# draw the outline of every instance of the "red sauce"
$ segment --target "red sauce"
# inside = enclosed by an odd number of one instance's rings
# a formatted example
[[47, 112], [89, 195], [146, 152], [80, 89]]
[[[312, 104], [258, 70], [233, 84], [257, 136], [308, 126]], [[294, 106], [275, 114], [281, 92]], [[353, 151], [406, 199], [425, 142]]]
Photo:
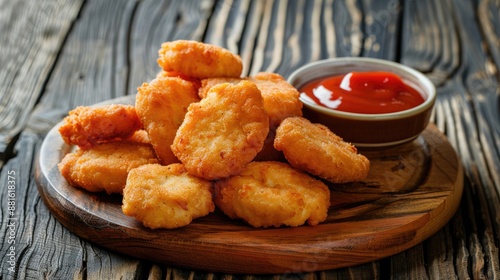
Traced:
[[396, 112], [412, 108], [424, 102], [424, 99], [418, 91], [404, 83], [402, 79], [396, 74], [388, 72], [352, 72], [345, 75], [335, 76], [320, 79], [309, 83], [302, 87], [301, 92], [303, 92], [317, 104], [336, 110], [355, 113], [375, 114]]

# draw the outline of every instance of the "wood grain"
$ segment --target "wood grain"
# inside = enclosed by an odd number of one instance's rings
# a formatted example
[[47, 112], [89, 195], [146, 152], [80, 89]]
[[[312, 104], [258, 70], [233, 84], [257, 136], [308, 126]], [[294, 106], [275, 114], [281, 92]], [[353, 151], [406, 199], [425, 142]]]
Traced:
[[[12, 140], [21, 132], [29, 117], [29, 111], [22, 108], [33, 108], [43, 89], [53, 67], [61, 47], [70, 28], [80, 9], [81, 1], [73, 1], [69, 4], [53, 1], [45, 3], [26, 1], [1, 1], [2, 8], [0, 12], [0, 40], [3, 54], [0, 58], [0, 80], [2, 84], [0, 92], [0, 167], [12, 147], [8, 147]], [[50, 20], [57, 17], [58, 21]]]
[[[357, 265], [396, 254], [419, 243], [438, 231], [448, 222], [458, 207], [461, 197], [463, 185], [461, 165], [447, 139], [431, 124], [421, 137], [409, 144], [381, 151], [364, 151], [371, 162], [370, 175], [363, 181], [350, 184], [331, 185], [331, 207], [326, 221], [316, 227], [311, 227], [255, 229], [239, 221], [232, 221], [219, 211], [197, 220], [185, 227], [173, 230], [149, 230], [133, 219], [124, 215], [121, 210], [121, 196], [109, 196], [91, 193], [69, 186], [57, 169], [57, 164], [71, 148], [63, 143], [56, 127], [49, 132], [42, 145], [36, 175], [41, 197], [56, 218], [71, 231], [83, 238], [112, 250], [141, 258], [187, 268], [227, 273], [282, 273], [315, 271]], [[109, 102], [134, 104], [133, 95]]]
[[[15, 275], [8, 274], [6, 262], [0, 262], [1, 275], [5, 280], [12, 276], [19, 279], [62, 278], [87, 279], [97, 278], [204, 279], [428, 279], [433, 277], [463, 279], [500, 279], [500, 222], [498, 215], [500, 204], [500, 153], [499, 90], [500, 57], [499, 46], [500, 6], [497, 0], [418, 1], [406, 0], [375, 1], [371, 0], [321, 1], [289, 0], [285, 10], [273, 1], [254, 0], [174, 1], [170, 0], [78, 1], [22, 1], [0, 0], [0, 63], [0, 138], [3, 142], [0, 163], [0, 201], [8, 199], [4, 183], [8, 171], [14, 170], [22, 176], [16, 186], [19, 224], [16, 234], [18, 258]], [[285, 77], [298, 67], [313, 60], [338, 56], [381, 56], [401, 62], [427, 74], [438, 85], [438, 99], [433, 120], [456, 151], [464, 167], [464, 196], [456, 214], [444, 228], [418, 245], [391, 257], [361, 265], [311, 273], [257, 276], [220, 274], [174, 267], [117, 254], [79, 238], [71, 233], [54, 218], [39, 197], [33, 176], [35, 158], [46, 133], [74, 106], [90, 104], [118, 96], [135, 93], [135, 87], [156, 72], [154, 58], [159, 42], [178, 38], [202, 40], [237, 49], [245, 63], [245, 74], [271, 66]], [[395, 5], [402, 10], [391, 19], [396, 25], [394, 30], [370, 27], [369, 15], [382, 14]], [[5, 206], [2, 201], [0, 239], [4, 240], [8, 233]], [[0, 247], [0, 255], [4, 257], [10, 247], [5, 241]], [[98, 48], [86, 48], [92, 41]], [[111, 77], [112, 69], [121, 72]], [[80, 70], [91, 75], [79, 75]]]

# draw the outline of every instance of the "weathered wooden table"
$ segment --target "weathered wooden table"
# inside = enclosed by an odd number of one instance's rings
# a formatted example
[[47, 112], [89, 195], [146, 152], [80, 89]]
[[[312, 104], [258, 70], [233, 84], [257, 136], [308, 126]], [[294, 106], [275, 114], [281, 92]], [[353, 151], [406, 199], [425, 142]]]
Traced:
[[158, 72], [157, 51], [162, 42], [180, 39], [191, 39], [222, 46], [242, 56], [245, 76], [262, 71], [276, 72], [286, 77], [294, 70], [308, 62], [330, 57], [363, 56], [397, 61], [423, 72], [436, 84], [438, 95], [433, 121], [454, 148], [464, 168], [464, 189], [460, 207], [451, 220], [439, 231], [421, 243], [396, 255], [360, 265], [333, 270], [281, 275], [247, 275], [252, 278], [413, 279], [500, 279], [500, 89], [500, 2], [493, 0], [418, 1], [404, 0], [375, 1], [371, 0], [277, 1], [148, 1], [127, 0], [117, 1], [72, 1], [0, 0], [0, 200], [1, 278], [34, 279], [128, 279], [242, 278], [247, 276], [186, 269], [131, 257], [110, 251], [76, 236], [56, 220], [40, 197], [34, 175], [38, 152], [46, 133], [77, 105], [90, 105], [121, 96], [134, 95], [142, 82], [151, 80]]

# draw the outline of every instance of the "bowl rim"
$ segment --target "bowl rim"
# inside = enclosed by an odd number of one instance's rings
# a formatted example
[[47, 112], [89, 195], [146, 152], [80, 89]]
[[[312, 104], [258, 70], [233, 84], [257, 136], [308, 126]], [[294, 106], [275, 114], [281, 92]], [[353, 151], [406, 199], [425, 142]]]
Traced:
[[[376, 121], [403, 118], [412, 116], [432, 108], [436, 98], [436, 88], [432, 81], [422, 73], [410, 67], [400, 63], [384, 59], [361, 57], [340, 57], [338, 58], [330, 58], [314, 61], [301, 66], [291, 73], [287, 80], [291, 85], [295, 87], [294, 82], [304, 71], [321, 66], [344, 66], [363, 63], [365, 64], [382, 66], [386, 67], [388, 72], [392, 68], [402, 71], [411, 76], [417, 79], [421, 86], [425, 91], [424, 102], [415, 107], [405, 110], [391, 113], [371, 114], [356, 113], [334, 110], [308, 101], [303, 98], [299, 87], [298, 89], [300, 94], [299, 99], [304, 105], [312, 109], [332, 116], [345, 118], [372, 121]], [[323, 75], [320, 75], [316, 78], [327, 77], [327, 72]], [[416, 87], [410, 82], [410, 86]], [[418, 91], [421, 92], [420, 88]]]

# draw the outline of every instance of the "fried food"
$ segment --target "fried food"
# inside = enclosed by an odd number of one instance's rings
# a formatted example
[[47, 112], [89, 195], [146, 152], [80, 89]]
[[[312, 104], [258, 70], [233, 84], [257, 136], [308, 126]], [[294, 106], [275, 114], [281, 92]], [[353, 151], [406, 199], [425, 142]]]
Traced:
[[215, 209], [212, 199], [212, 182], [190, 175], [184, 168], [182, 164], [172, 164], [167, 166], [163, 166], [158, 164], [150, 164], [141, 166], [130, 171], [123, 194], [123, 201], [122, 210], [126, 215], [135, 217], [138, 221], [142, 222], [144, 226], [154, 229], [159, 228], [165, 228], [169, 229], [185, 226], [191, 223], [193, 219], [207, 215]]
[[256, 155], [262, 148], [269, 130], [269, 120], [263, 105], [262, 95], [253, 82], [243, 81], [235, 85], [227, 83], [220, 84], [211, 88], [206, 97], [199, 102], [190, 105], [184, 121], [177, 131], [172, 147], [173, 152], [185, 166], [191, 174], [210, 180], [224, 178], [240, 172], [246, 164], [253, 160]]
[[74, 152], [67, 154], [58, 165], [58, 167], [62, 175], [72, 186], [79, 187], [91, 192], [105, 192], [109, 194], [116, 193], [121, 194], [125, 186], [128, 173], [133, 168], [146, 164], [158, 162], [151, 146], [146, 144], [134, 143], [127, 141], [119, 141], [100, 144], [94, 146], [86, 150], [78, 149]]
[[134, 143], [151, 144], [148, 133], [145, 130], [141, 129], [142, 130], [138, 130], [133, 134], [129, 137], [123, 140], [124, 141], [126, 141]]
[[161, 68], [166, 71], [175, 71], [191, 77], [202, 79], [212, 77], [240, 77], [243, 67], [241, 58], [237, 55], [232, 53], [228, 50], [218, 46], [207, 44], [201, 42], [185, 40], [176, 40], [178, 41], [167, 42], [163, 43], [158, 53], [159, 57], [157, 61]]
[[221, 83], [231, 83], [235, 84], [243, 80], [254, 82], [261, 92], [264, 102], [264, 107], [269, 116], [270, 124], [270, 128], [276, 128], [280, 124], [282, 120], [288, 117], [302, 116], [302, 104], [299, 99], [299, 92], [280, 75], [275, 73], [261, 72], [250, 78], [237, 78], [219, 77], [204, 79], [201, 82], [201, 86], [199, 90], [199, 94], [200, 98], [204, 98], [211, 87]]
[[312, 226], [317, 225], [326, 219], [330, 201], [330, 191], [324, 183], [299, 170], [293, 168], [286, 163], [276, 162], [250, 162], [239, 175], [229, 177], [215, 183], [215, 194], [214, 199], [216, 206], [232, 219], [242, 219], [254, 227], [278, 227], [282, 225], [296, 227], [306, 223]]
[[191, 77], [175, 71], [169, 71], [161, 70], [156, 76], [156, 78], [167, 77], [177, 77], [190, 82], [197, 88], [200, 88], [201, 86], [201, 80], [197, 78]]
[[135, 106], [137, 113], [147, 132], [152, 145], [161, 163], [165, 165], [176, 162], [178, 162], [170, 147], [173, 142], [177, 129], [182, 123], [188, 107], [191, 103], [199, 101], [196, 88], [192, 83], [176, 77], [159, 77], [148, 83], [143, 83], [138, 89]]
[[311, 225], [315, 226], [327, 219], [330, 202], [330, 193], [325, 180], [337, 183], [361, 180], [368, 175], [369, 160], [358, 153], [355, 147], [347, 143], [324, 126], [311, 123], [302, 117], [302, 104], [299, 99], [299, 92], [280, 75], [275, 73], [261, 72], [252, 77], [242, 77], [242, 59], [221, 47], [194, 41], [179, 40], [162, 44], [157, 62], [162, 69], [152, 81], [142, 84], [138, 89], [135, 106], [125, 105], [110, 105], [99, 107], [78, 107], [69, 113], [59, 130], [65, 143], [79, 146], [75, 151], [66, 155], [58, 165], [60, 172], [70, 185], [92, 192], [118, 193], [123, 195], [122, 211], [151, 229], [164, 228], [169, 229], [183, 227], [215, 210], [216, 205], [230, 218], [243, 220], [254, 227], [271, 227]]
[[65, 142], [70, 145], [76, 145], [83, 149], [87, 149], [97, 144], [114, 140], [127, 138], [143, 126], [142, 125], [137, 115], [134, 107], [130, 105], [113, 104], [95, 107], [80, 106], [69, 112], [68, 116], [64, 118], [63, 123], [59, 128], [59, 132]]
[[370, 163], [366, 157], [357, 153], [357, 149], [329, 130], [326, 126], [319, 124], [314, 124], [302, 117], [293, 117], [285, 119], [277, 129], [274, 145], [276, 149], [282, 151], [285, 157], [292, 166], [305, 171], [334, 183], [342, 183], [361, 180], [368, 175]]
[[275, 73], [261, 72], [251, 78], [251, 81], [255, 83], [261, 92], [264, 100], [264, 106], [270, 118], [270, 126], [276, 128], [285, 118], [292, 117], [298, 117], [302, 116], [302, 104], [299, 99], [300, 93], [280, 75]]
[[206, 97], [209, 91], [213, 86], [224, 83], [238, 84], [240, 82], [244, 80], [248, 80], [245, 78], [240, 78], [220, 77], [213, 77], [215, 78], [211, 78], [203, 79], [201, 81], [201, 86], [198, 93], [199, 97], [202, 99]]

